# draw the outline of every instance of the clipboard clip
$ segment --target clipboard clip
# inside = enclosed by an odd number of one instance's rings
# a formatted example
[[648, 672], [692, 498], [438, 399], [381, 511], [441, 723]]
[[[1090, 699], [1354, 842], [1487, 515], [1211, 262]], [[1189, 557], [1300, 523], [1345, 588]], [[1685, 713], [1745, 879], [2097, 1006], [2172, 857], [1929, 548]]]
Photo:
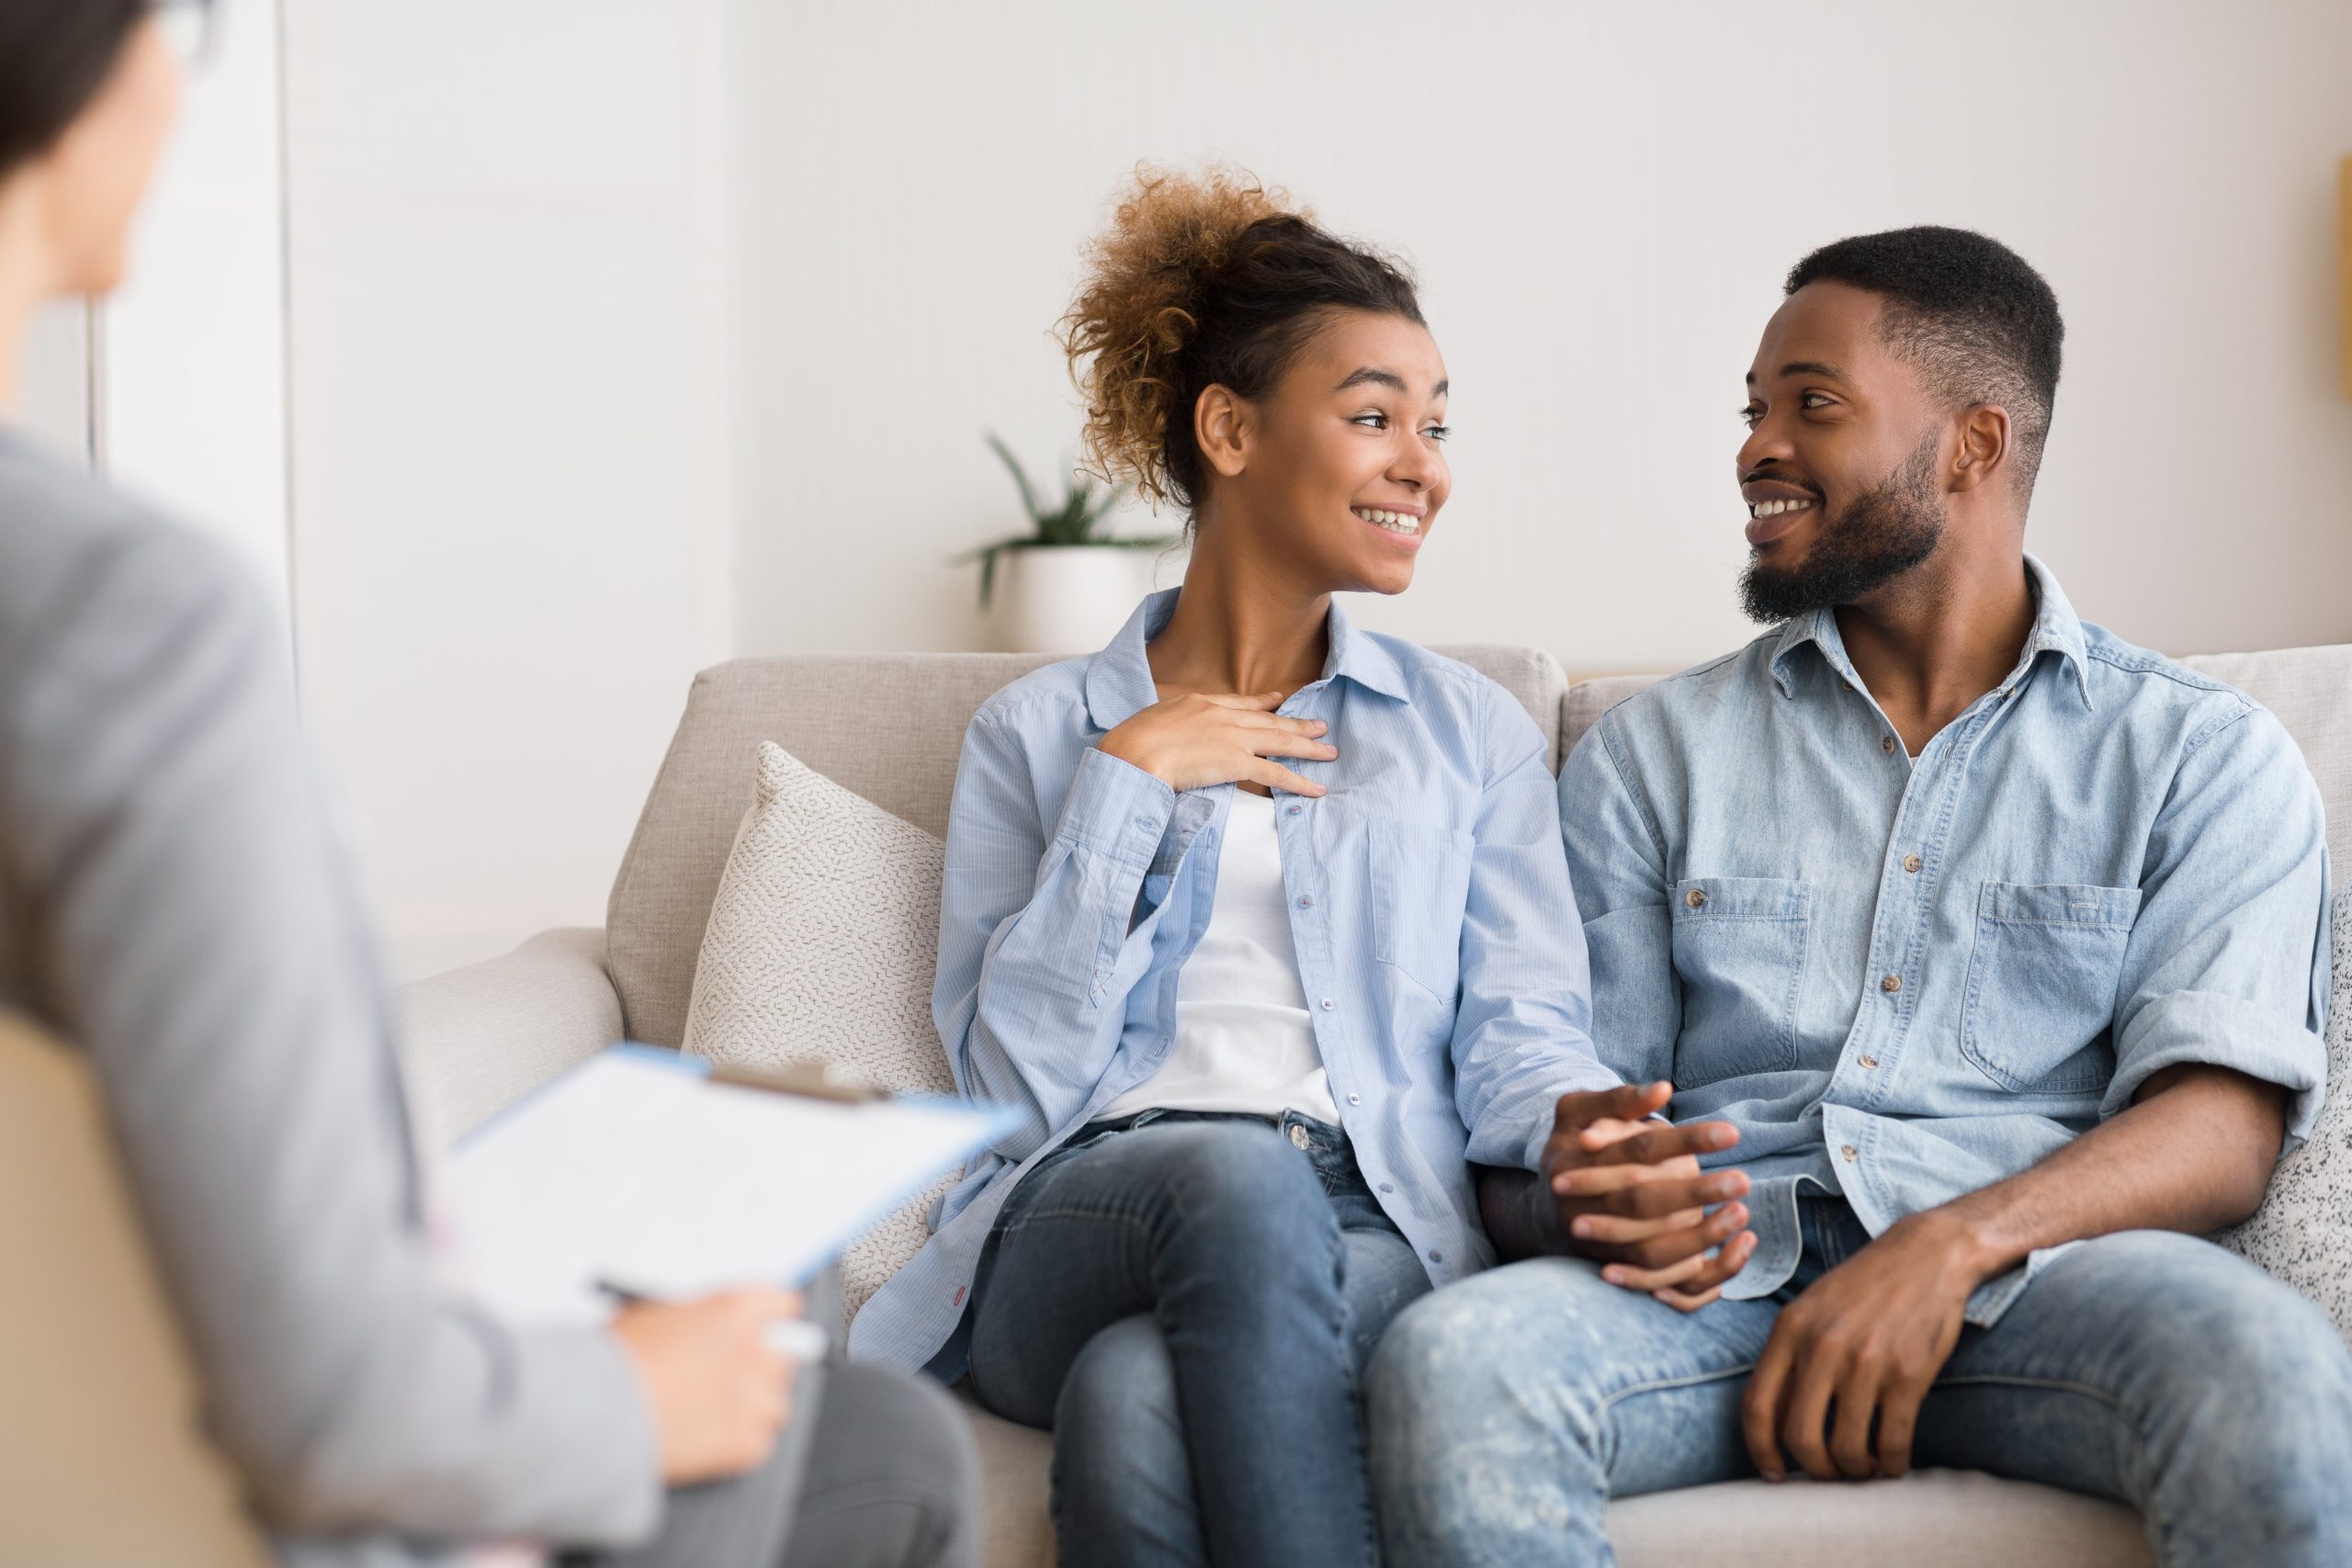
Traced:
[[799, 1062], [771, 1068], [754, 1068], [735, 1065], [714, 1065], [709, 1082], [834, 1102], [854, 1104], [877, 1102], [888, 1098], [883, 1090], [835, 1077], [822, 1062]]

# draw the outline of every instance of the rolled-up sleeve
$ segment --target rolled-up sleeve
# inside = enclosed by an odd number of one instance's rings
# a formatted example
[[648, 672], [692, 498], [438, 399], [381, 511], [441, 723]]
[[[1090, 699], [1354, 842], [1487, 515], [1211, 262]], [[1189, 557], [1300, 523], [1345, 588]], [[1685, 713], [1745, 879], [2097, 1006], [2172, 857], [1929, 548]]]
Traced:
[[2116, 1014], [2117, 1070], [2101, 1105], [2102, 1116], [2122, 1111], [2152, 1074], [2183, 1063], [2224, 1066], [2291, 1091], [2286, 1149], [2296, 1147], [2316, 1121], [2324, 1086], [2326, 1054], [2322, 1037], [2328, 971], [2327, 869], [2322, 801], [2294, 741], [2271, 715], [2249, 703], [2192, 742], [2149, 840], [2141, 908], [2129, 942]]

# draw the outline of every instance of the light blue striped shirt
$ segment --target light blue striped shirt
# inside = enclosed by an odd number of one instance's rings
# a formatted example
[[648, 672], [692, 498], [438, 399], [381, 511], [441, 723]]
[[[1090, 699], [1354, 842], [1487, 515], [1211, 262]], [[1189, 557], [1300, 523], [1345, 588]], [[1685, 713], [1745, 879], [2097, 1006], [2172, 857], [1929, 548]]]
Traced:
[[[1283, 715], [1327, 721], [1338, 761], [1288, 763], [1329, 790], [1321, 799], [1276, 794], [1283, 878], [1301, 976], [1331, 1091], [1366, 1180], [1440, 1285], [1490, 1264], [1468, 1163], [1535, 1167], [1560, 1093], [1613, 1086], [1591, 1043], [1588, 974], [1544, 737], [1510, 693], [1473, 670], [1403, 641], [1355, 630], [1335, 604], [1325, 674], [1290, 697]], [[1104, 651], [1033, 672], [984, 704], [967, 731], [950, 818], [934, 1013], [958, 1085], [966, 1095], [1018, 1108], [1022, 1118], [944, 1199], [929, 1244], [860, 1314], [851, 1337], [854, 1354], [954, 1377], [963, 1363], [961, 1325], [977, 1262], [999, 1209], [1025, 1171], [1161, 1064], [1174, 1038], [1178, 974], [1208, 924], [1232, 784], [1182, 793], [1096, 748], [1103, 734], [1159, 700], [1145, 649], [1173, 612], [1176, 590], [1148, 597]]]

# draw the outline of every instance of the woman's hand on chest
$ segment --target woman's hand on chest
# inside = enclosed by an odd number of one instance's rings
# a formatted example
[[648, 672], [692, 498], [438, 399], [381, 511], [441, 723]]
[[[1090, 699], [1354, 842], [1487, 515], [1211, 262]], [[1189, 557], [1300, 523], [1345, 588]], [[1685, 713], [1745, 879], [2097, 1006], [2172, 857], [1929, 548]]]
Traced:
[[1179, 792], [1238, 782], [1316, 798], [1327, 793], [1324, 785], [1301, 777], [1276, 759], [1329, 761], [1339, 757], [1338, 750], [1320, 739], [1329, 727], [1323, 721], [1283, 717], [1275, 712], [1286, 698], [1279, 692], [1251, 695], [1188, 694], [1164, 699], [1114, 728], [1099, 743], [1100, 750], [1155, 776]]

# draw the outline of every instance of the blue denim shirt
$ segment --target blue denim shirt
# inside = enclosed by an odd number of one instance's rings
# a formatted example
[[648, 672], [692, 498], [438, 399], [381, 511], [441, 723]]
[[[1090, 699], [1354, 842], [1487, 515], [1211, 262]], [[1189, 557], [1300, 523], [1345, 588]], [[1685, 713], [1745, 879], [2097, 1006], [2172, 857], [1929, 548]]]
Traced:
[[[1476, 671], [1402, 641], [1358, 631], [1333, 607], [1326, 672], [1283, 705], [1284, 716], [1327, 720], [1339, 760], [1288, 764], [1329, 789], [1319, 799], [1277, 794], [1277, 835], [1299, 969], [1332, 1095], [1367, 1183], [1440, 1284], [1491, 1263], [1466, 1162], [1533, 1168], [1548, 1134], [1556, 1095], [1616, 1083], [1594, 1057], [1588, 981], [1544, 738], [1510, 694]], [[1232, 785], [1182, 793], [1096, 748], [1103, 734], [1158, 700], [1145, 646], [1173, 613], [1175, 590], [1149, 597], [1103, 652], [1035, 671], [989, 699], [967, 729], [950, 818], [933, 1011], [962, 1092], [1018, 1109], [1022, 1120], [945, 1196], [925, 1249], [858, 1314], [851, 1346], [857, 1356], [955, 1375], [962, 1359], [958, 1326], [981, 1249], [1002, 1201], [1027, 1170], [1161, 1063], [1173, 1039], [1178, 974], [1207, 925]]]
[[[1605, 1061], [1631, 1079], [1671, 1078], [1675, 1120], [1723, 1118], [1740, 1129], [1740, 1146], [1712, 1160], [1749, 1170], [1758, 1251], [1725, 1295], [1766, 1296], [1797, 1266], [1799, 1189], [1842, 1193], [1871, 1232], [2024, 1170], [2130, 1102], [2150, 1075], [2179, 1062], [2221, 1065], [2291, 1089], [2290, 1148], [2312, 1126], [2322, 1095], [2327, 962], [2323, 807], [2300, 750], [2275, 718], [2242, 694], [2078, 620], [2049, 571], [2030, 559], [2038, 616], [2015, 670], [1911, 758], [1849, 660], [1830, 612], [1792, 620], [1737, 653], [1663, 682], [1613, 707], [1577, 745], [1560, 776], [1565, 829], [1595, 979], [1596, 1036]], [[1969, 1319], [1992, 1323], [2049, 1252], [1976, 1292]]]

